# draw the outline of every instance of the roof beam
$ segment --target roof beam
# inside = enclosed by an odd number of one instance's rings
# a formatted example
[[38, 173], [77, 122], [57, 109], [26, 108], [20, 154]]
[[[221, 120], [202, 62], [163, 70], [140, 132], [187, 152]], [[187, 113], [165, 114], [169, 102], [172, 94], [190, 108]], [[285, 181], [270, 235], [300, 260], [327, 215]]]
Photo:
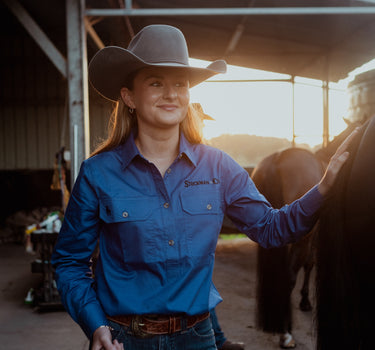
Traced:
[[42, 50], [48, 57], [63, 76], [67, 79], [67, 64], [66, 59], [60, 52], [53, 43], [33, 19], [21, 4], [16, 0], [3, 0], [3, 1], [20, 22], [35, 41], [39, 45]]
[[350, 6], [345, 7], [275, 7], [263, 8], [259, 7], [245, 8], [169, 8], [132, 9], [128, 8], [110, 9], [85, 9], [85, 16], [102, 16], [106, 17], [129, 16], [211, 16], [215, 15], [219, 16], [226, 15], [238, 15], [242, 16], [247, 15], [354, 15], [375, 14], [375, 6]]
[[[233, 33], [225, 51], [224, 56], [225, 57], [233, 52], [234, 52], [241, 37], [243, 33], [245, 28], [245, 24], [248, 18], [247, 16], [243, 16], [241, 20], [237, 25]], [[248, 7], [252, 7], [254, 3], [254, 0], [250, 0], [248, 4]]]
[[97, 33], [93, 27], [91, 23], [87, 17], [84, 17], [84, 22], [85, 28], [87, 32], [93, 40], [99, 49], [101, 49], [105, 47], [104, 43], [102, 41]]

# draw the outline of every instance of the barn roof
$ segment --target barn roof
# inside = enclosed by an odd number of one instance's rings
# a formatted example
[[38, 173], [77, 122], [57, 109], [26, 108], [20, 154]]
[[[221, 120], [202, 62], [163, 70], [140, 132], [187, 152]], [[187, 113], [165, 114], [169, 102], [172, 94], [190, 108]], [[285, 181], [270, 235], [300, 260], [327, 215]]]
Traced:
[[[85, 16], [90, 29], [88, 37], [88, 54], [89, 58], [99, 49], [90, 32], [96, 34], [105, 45], [127, 46], [133, 33], [150, 24], [159, 23], [174, 25], [183, 31], [187, 39], [191, 57], [208, 60], [224, 59], [230, 64], [322, 80], [335, 81], [346, 77], [349, 72], [375, 57], [375, 46], [373, 42], [375, 35], [375, 1], [342, 0], [245, 0], [121, 0], [86, 0]], [[18, 0], [50, 38], [54, 41], [62, 53], [66, 52], [65, 44], [66, 20], [65, 1], [35, 0]], [[9, 12], [0, 3], [2, 16], [9, 19]], [[6, 23], [1, 30], [7, 30]]]
[[112, 44], [126, 46], [130, 39], [129, 30], [136, 32], [146, 25], [157, 23], [169, 24], [179, 27], [184, 33], [187, 39], [191, 57], [208, 60], [224, 59], [230, 64], [322, 80], [335, 81], [345, 78], [350, 71], [375, 57], [375, 45], [373, 44], [375, 36], [375, 1], [337, 0], [252, 0], [217, 0], [213, 1], [187, 0], [136, 0], [132, 2], [133, 14], [126, 18], [111, 16], [111, 9], [120, 8], [125, 6], [123, 1], [102, 1], [86, 0], [87, 13], [95, 14], [94, 9], [103, 8], [102, 20], [93, 26], [105, 45]]

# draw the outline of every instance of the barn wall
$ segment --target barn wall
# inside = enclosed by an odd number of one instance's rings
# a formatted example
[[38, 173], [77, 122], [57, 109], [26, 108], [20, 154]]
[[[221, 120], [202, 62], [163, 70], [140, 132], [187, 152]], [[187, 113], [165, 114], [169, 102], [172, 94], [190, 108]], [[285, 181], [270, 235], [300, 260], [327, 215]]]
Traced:
[[[0, 1], [0, 117], [0, 194], [7, 199], [0, 204], [0, 228], [5, 222], [7, 217], [21, 210], [30, 210], [37, 207], [61, 206], [61, 193], [50, 189], [52, 179], [55, 156], [62, 146], [69, 148], [69, 123], [67, 115], [67, 82], [21, 25]], [[112, 104], [99, 97], [95, 91], [90, 90], [90, 137], [91, 151], [96, 146], [99, 140], [105, 138], [107, 133], [107, 124]], [[66, 58], [65, 28], [60, 28], [58, 32], [49, 30], [46, 26], [45, 31]], [[66, 16], [62, 12], [62, 24]]]
[[[69, 123], [67, 114], [66, 101], [67, 84], [65, 80], [35, 43], [26, 34], [15, 40], [7, 40], [3, 38], [1, 45], [5, 48], [0, 69], [0, 86], [1, 90], [0, 101], [0, 170], [37, 169], [52, 169], [56, 153], [62, 145], [69, 149]], [[96, 93], [91, 91], [90, 106], [90, 144], [92, 150], [101, 138], [107, 137], [107, 123], [110, 113], [111, 104], [96, 96]]]

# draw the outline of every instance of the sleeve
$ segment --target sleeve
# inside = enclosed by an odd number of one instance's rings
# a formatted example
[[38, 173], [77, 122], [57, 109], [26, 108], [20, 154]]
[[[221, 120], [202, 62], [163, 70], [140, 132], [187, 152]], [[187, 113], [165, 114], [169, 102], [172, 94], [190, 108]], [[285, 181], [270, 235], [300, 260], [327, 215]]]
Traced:
[[84, 162], [81, 167], [80, 172], [74, 185], [68, 206], [66, 210], [63, 224], [56, 243], [52, 257], [52, 264], [55, 270], [55, 280], [64, 306], [71, 316], [81, 327], [87, 336], [90, 338], [95, 330], [101, 325], [107, 325], [106, 316], [96, 296], [91, 268], [91, 258], [98, 239], [99, 224], [98, 211], [98, 198], [93, 187], [88, 164]]
[[289, 243], [295, 242], [302, 238], [305, 234], [309, 233], [317, 221], [318, 215], [318, 211], [323, 202], [323, 197], [315, 186], [303, 196], [290, 204], [286, 205], [279, 209], [274, 209], [262, 194], [258, 190], [246, 171], [233, 160], [230, 158], [223, 162], [226, 184], [224, 192], [224, 199], [226, 207], [226, 213], [240, 231], [246, 234], [249, 238], [258, 243], [265, 248], [279, 247]]

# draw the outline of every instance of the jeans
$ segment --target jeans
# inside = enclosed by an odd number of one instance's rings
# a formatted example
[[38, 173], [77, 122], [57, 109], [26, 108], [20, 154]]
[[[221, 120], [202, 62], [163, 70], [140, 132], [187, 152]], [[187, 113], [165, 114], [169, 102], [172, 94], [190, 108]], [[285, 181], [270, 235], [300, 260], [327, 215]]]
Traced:
[[212, 327], [214, 331], [216, 344], [217, 348], [220, 349], [223, 345], [226, 340], [227, 340], [224, 334], [218, 321], [217, 315], [216, 314], [215, 309], [211, 309], [213, 310], [210, 310], [210, 316], [212, 324]]
[[123, 343], [125, 350], [212, 350], [216, 349], [214, 332], [212, 328], [211, 318], [210, 317], [198, 323], [194, 327], [170, 334], [166, 335], [157, 335], [150, 338], [138, 338], [133, 335], [130, 329], [111, 321], [108, 324], [113, 328], [112, 335], [113, 340], [117, 339], [119, 343]]

